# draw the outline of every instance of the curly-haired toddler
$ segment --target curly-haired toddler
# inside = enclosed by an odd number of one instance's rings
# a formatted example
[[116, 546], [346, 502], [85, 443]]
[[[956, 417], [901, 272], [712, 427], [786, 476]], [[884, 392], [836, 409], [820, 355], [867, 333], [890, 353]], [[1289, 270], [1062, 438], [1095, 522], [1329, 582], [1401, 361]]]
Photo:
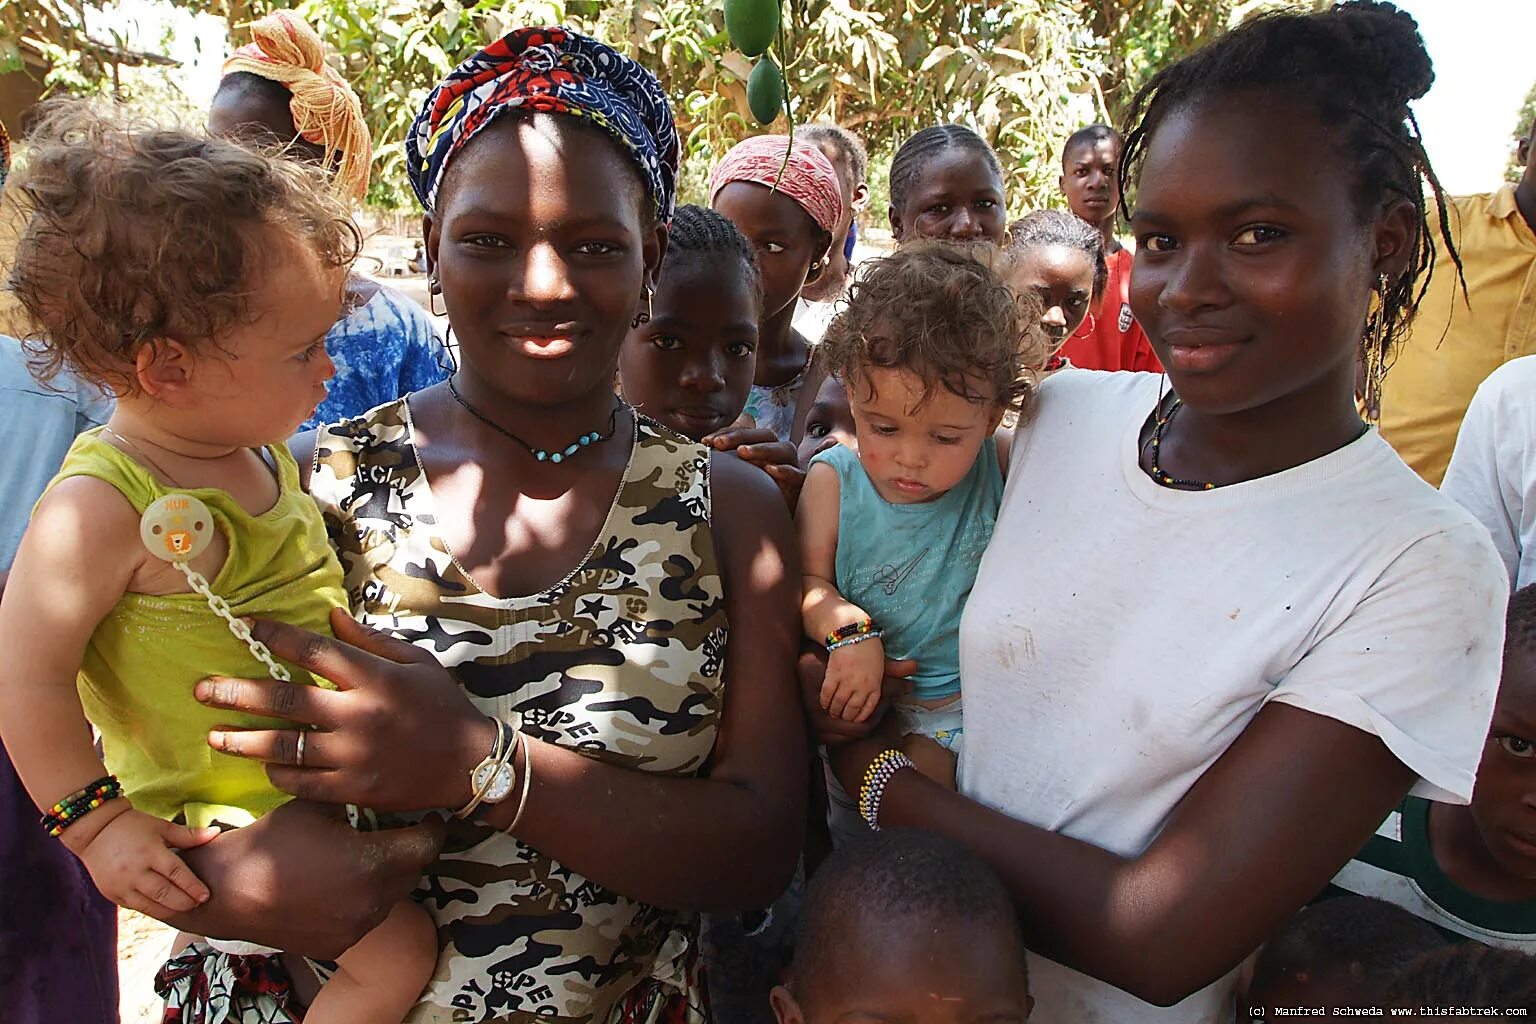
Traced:
[[958, 638], [960, 616], [999, 510], [1010, 434], [998, 430], [1006, 412], [1020, 408], [1046, 352], [1044, 337], [993, 268], [995, 250], [918, 241], [867, 265], [823, 341], [819, 357], [846, 389], [855, 426], [857, 452], [839, 445], [813, 458], [797, 512], [804, 566], [803, 612], [806, 634], [830, 650], [821, 698], [824, 709], [848, 721], [864, 721], [878, 705], [887, 656], [916, 662], [910, 695], [895, 707], [903, 733], [933, 740], [905, 745], [925, 772], [952, 785], [962, 731]]
[[[81, 858], [101, 892], [118, 904], [162, 919], [191, 910], [210, 895], [177, 853], [258, 818], [290, 799], [271, 784], [260, 763], [227, 756], [208, 746], [210, 729], [263, 722], [203, 708], [192, 693], [208, 675], [305, 674], [241, 637], [240, 617], [261, 616], [328, 633], [332, 610], [347, 607], [341, 569], [285, 441], [323, 398], [332, 367], [323, 343], [340, 310], [345, 270], [357, 250], [356, 232], [315, 171], [198, 134], [120, 123], [70, 103], [54, 109], [33, 136], [27, 167], [16, 184], [27, 216], [10, 281], [32, 324], [26, 343], [41, 377], [65, 367], [118, 398], [108, 425], [81, 434], [35, 510], [0, 602], [0, 733], [47, 829]], [[405, 901], [347, 952], [305, 1016], [307, 1022], [401, 1021], [424, 987], [436, 961], [435, 931], [423, 909]], [[101, 732], [105, 763], [93, 745], [87, 718]], [[224, 954], [260, 951], [226, 944]]]

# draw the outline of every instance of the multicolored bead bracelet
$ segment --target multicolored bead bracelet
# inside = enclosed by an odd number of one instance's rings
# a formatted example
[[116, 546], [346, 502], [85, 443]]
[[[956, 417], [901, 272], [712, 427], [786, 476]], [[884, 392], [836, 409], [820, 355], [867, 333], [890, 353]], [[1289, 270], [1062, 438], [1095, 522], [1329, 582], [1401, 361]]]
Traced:
[[65, 797], [50, 807], [40, 818], [40, 824], [50, 837], [57, 838], [70, 826], [92, 811], [123, 795], [122, 785], [115, 776], [108, 775]]
[[851, 646], [867, 641], [881, 639], [883, 635], [883, 631], [875, 629], [871, 631], [844, 638], [828, 644], [826, 648], [829, 653], [841, 648]]
[[861, 620], [841, 626], [826, 635], [824, 645], [829, 650], [841, 642], [858, 637], [880, 633], [872, 619], [867, 617]]
[[892, 777], [903, 768], [915, 768], [915, 763], [906, 755], [897, 749], [887, 749], [878, 754], [870, 763], [864, 774], [858, 797], [858, 807], [860, 815], [873, 831], [880, 831], [878, 817], [884, 790]]

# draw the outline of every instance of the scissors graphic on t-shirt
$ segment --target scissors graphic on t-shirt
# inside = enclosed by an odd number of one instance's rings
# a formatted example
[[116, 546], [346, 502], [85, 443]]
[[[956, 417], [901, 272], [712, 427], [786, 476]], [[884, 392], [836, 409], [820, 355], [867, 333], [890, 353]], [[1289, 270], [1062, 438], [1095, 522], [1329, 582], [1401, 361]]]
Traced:
[[885, 595], [894, 595], [901, 586], [910, 576], [929, 551], [928, 547], [924, 548], [909, 561], [902, 565], [884, 564], [875, 574], [875, 581], [881, 585]]

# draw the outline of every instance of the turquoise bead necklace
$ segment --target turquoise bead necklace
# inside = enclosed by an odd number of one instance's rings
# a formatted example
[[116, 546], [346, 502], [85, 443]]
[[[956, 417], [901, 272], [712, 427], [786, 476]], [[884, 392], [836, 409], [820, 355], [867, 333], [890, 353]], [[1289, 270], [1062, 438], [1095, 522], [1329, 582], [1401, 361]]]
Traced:
[[606, 432], [594, 431], [582, 434], [573, 442], [561, 449], [551, 451], [535, 447], [485, 415], [468, 402], [457, 390], [454, 379], [451, 375], [446, 382], [454, 400], [479, 421], [521, 445], [539, 462], [562, 463], [581, 450], [606, 441], [612, 438], [616, 429], [618, 412], [624, 403], [616, 403], [610, 415]]

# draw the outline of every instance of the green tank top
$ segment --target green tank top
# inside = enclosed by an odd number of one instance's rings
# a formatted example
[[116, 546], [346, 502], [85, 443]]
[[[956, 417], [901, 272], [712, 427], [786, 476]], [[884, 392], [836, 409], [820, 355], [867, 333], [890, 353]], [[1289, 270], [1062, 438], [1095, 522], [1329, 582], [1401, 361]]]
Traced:
[[[202, 707], [192, 695], [196, 682], [210, 675], [265, 679], [268, 672], [197, 593], [152, 596], [127, 592], [97, 627], [87, 645], [77, 683], [85, 714], [102, 733], [104, 760], [138, 810], [198, 827], [216, 821], [232, 826], [246, 825], [290, 799], [270, 784], [261, 763], [218, 753], [206, 744], [207, 731], [219, 724], [258, 726], [273, 720]], [[329, 635], [329, 610], [347, 606], [341, 567], [330, 547], [319, 509], [301, 487], [296, 464], [285, 445], [267, 449], [277, 468], [280, 494], [272, 509], [252, 517], [225, 491], [209, 488], [180, 488], [204, 501], [229, 544], [228, 557], [211, 586], [238, 617], [272, 618]], [[170, 491], [129, 456], [99, 438], [99, 428], [78, 436], [50, 487], [69, 477], [92, 476], [110, 483], [140, 512]], [[286, 664], [296, 681], [330, 685], [291, 664]]]

